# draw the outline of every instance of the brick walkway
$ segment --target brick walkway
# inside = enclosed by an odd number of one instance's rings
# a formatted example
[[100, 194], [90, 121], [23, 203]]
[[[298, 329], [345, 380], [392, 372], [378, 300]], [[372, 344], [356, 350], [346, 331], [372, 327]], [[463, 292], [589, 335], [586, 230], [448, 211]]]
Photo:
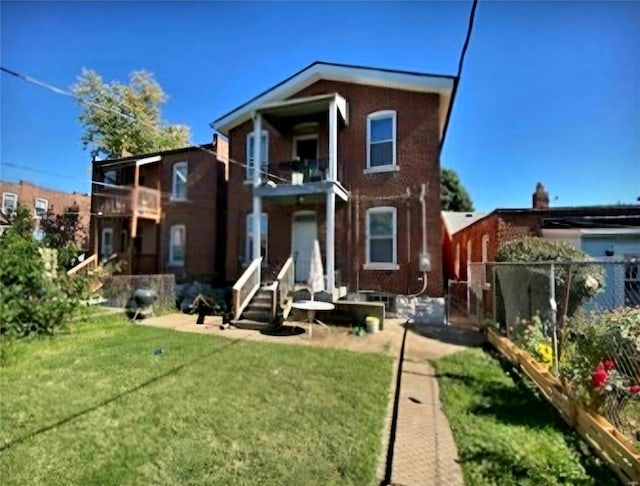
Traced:
[[[440, 407], [437, 379], [430, 364], [419, 356], [424, 353], [424, 338], [409, 330], [406, 337], [404, 359], [398, 360], [395, 366], [402, 360], [402, 370], [400, 376], [400, 389], [397, 405], [397, 415], [393, 440], [393, 456], [389, 457], [388, 446], [390, 433], [386, 433], [386, 454], [379, 467], [379, 477], [382, 483], [407, 486], [415, 485], [446, 486], [463, 485], [462, 473], [457, 460], [457, 451], [448, 422]], [[392, 429], [393, 407], [389, 409], [386, 422], [387, 431]], [[392, 464], [390, 479], [387, 469], [390, 458]]]

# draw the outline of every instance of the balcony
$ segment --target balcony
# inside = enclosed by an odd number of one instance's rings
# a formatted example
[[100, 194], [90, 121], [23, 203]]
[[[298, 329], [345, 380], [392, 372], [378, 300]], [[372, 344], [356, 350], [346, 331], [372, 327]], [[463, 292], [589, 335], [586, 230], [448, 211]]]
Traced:
[[305, 201], [311, 203], [315, 202], [319, 203], [323, 201], [327, 193], [333, 191], [343, 200], [348, 200], [348, 193], [339, 181], [341, 177], [341, 166], [338, 170], [337, 180], [331, 180], [329, 176], [329, 159], [315, 159], [293, 160], [269, 165], [268, 169], [269, 175], [263, 178], [260, 186], [254, 189], [254, 194], [261, 197], [273, 198], [275, 202], [287, 204], [297, 203]]
[[152, 219], [158, 222], [161, 216], [161, 195], [159, 190], [141, 186], [102, 186], [94, 191], [94, 196], [96, 203], [96, 210], [99, 216], [108, 217], [131, 217], [136, 216], [139, 218]]

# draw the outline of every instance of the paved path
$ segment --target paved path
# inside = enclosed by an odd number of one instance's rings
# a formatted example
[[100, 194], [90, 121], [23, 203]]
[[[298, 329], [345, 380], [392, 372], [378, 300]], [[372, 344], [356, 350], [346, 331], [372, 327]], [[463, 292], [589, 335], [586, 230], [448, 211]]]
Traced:
[[[446, 327], [415, 326], [406, 330], [402, 320], [385, 320], [385, 331], [365, 337], [356, 337], [348, 333], [348, 328], [333, 327], [329, 330], [319, 327], [314, 330], [312, 340], [306, 333], [292, 334], [293, 326], [288, 322], [284, 331], [275, 335], [261, 333], [257, 331], [236, 329], [220, 330], [221, 319], [208, 316], [204, 325], [195, 325], [196, 315], [172, 314], [138, 321], [142, 324], [182, 331], [216, 335], [235, 339], [240, 338], [256, 341], [312, 346], [340, 348], [358, 352], [375, 352], [389, 355], [395, 358], [393, 377], [389, 393], [389, 401], [382, 441], [382, 454], [379, 462], [378, 477], [380, 483], [407, 486], [455, 486], [463, 484], [461, 469], [457, 461], [457, 451], [448, 422], [440, 407], [437, 379], [429, 361], [480, 343], [483, 338], [471, 330]], [[399, 377], [400, 391], [395, 389]], [[388, 450], [390, 442], [393, 446], [392, 453]], [[400, 362], [402, 366], [401, 373], [397, 373]]]

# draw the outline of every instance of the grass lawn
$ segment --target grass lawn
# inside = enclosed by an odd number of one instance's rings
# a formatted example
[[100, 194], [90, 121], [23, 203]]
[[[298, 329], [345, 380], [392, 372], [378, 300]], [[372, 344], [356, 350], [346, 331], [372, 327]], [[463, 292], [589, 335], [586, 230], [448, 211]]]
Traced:
[[618, 484], [613, 473], [590, 454], [588, 448], [574, 431], [567, 426], [557, 412], [526, 380], [521, 378], [508, 364], [479, 349], [473, 349], [442, 358], [434, 363], [439, 376], [440, 396], [443, 409], [450, 422], [460, 458], [466, 485], [473, 485], [563, 485], [567, 484], [596, 485]]
[[3, 484], [296, 484], [374, 484], [391, 375], [392, 359], [379, 355], [357, 354], [342, 351], [250, 342], [176, 332], [133, 325], [120, 318], [112, 317], [74, 326], [72, 333], [19, 344], [14, 360], [0, 371], [0, 468]]

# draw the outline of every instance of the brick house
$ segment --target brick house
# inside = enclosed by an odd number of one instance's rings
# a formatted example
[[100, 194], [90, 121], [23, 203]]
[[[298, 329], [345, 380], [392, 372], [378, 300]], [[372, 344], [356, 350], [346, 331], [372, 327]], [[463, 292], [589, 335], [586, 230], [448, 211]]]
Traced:
[[[468, 265], [474, 263], [493, 262], [500, 246], [515, 239], [526, 236], [534, 236], [569, 243], [593, 257], [605, 261], [627, 261], [637, 283], [630, 285], [640, 287], [640, 205], [615, 205], [560, 207], [549, 207], [548, 195], [542, 184], [538, 184], [532, 198], [532, 208], [516, 209], [496, 209], [489, 213], [464, 213], [442, 212], [444, 232], [443, 239], [444, 271], [445, 283], [449, 280], [469, 281]], [[490, 279], [490, 275], [485, 275], [486, 280]]]
[[[214, 121], [212, 127], [229, 138], [231, 160], [246, 162], [247, 168], [235, 163], [229, 166], [229, 190], [226, 272], [228, 280], [238, 279], [256, 255], [263, 254], [262, 273], [274, 275], [289, 257], [293, 257], [296, 282], [305, 282], [308, 277], [312, 249], [316, 238], [320, 244], [327, 291], [336, 299], [349, 292], [368, 291], [393, 294], [411, 294], [421, 291], [425, 274], [428, 281], [427, 294], [434, 296], [443, 295], [441, 249], [439, 150], [450, 108], [454, 77], [316, 62]], [[262, 170], [253, 171], [258, 159]]]
[[[68, 210], [78, 211], [80, 224], [88, 231], [90, 219], [90, 195], [74, 192], [70, 193], [42, 187], [27, 181], [22, 180], [16, 183], [4, 181], [0, 181], [1, 207], [3, 223], [9, 223], [11, 216], [19, 204], [28, 208], [33, 213], [36, 230], [40, 219], [52, 214], [62, 214]], [[78, 240], [78, 244], [87, 243]], [[1, 224], [0, 227], [6, 227], [6, 224]], [[80, 236], [80, 240], [84, 239]]]
[[178, 281], [195, 279], [215, 283], [224, 282], [224, 269], [226, 213], [226, 181], [227, 141], [214, 137], [214, 143], [147, 154], [93, 162], [92, 211], [92, 247], [102, 260], [114, 255], [125, 264], [124, 273], [132, 274], [174, 273]]

